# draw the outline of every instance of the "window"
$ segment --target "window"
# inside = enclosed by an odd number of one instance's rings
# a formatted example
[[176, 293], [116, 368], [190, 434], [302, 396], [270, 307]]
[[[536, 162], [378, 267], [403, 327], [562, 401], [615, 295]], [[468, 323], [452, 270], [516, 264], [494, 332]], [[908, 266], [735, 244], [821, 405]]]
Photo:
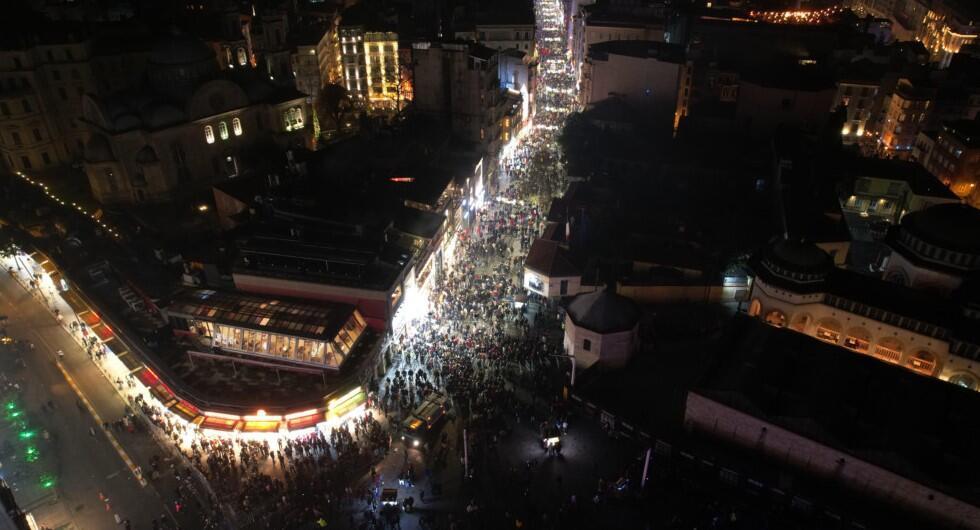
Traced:
[[51, 160], [49, 154], [46, 152], [42, 152], [42, 158], [43, 162], [46, 166], [51, 164]]
[[1, 114], [5, 116], [9, 116], [10, 112], [8, 105], [4, 102], [0, 102], [0, 114]]
[[60, 70], [56, 69], [52, 69], [52, 76], [53, 80], [58, 81], [62, 80], [61, 79], [61, 75]]
[[561, 280], [560, 283], [560, 295], [564, 295], [563, 296], [568, 294], [568, 280]]
[[72, 68], [70, 72], [71, 78], [75, 80], [79, 80], [80, 78], [80, 74], [78, 70], [74, 68]]
[[39, 129], [36, 128], [32, 130], [35, 141], [39, 142], [42, 141], [42, 137], [41, 133]]
[[591, 340], [587, 339], [583, 339], [583, 349], [586, 351], [591, 351], [591, 347], [592, 345]]
[[26, 100], [22, 100], [22, 103], [23, 109], [25, 113], [29, 113], [33, 112], [32, 107], [29, 101], [25, 99]]
[[25, 169], [31, 169], [32, 165], [29, 157], [27, 156], [21, 156], [21, 160], [22, 164]]
[[204, 128], [206, 142], [209, 144], [213, 144], [215, 141], [213, 127], [207, 124]]
[[22, 140], [18, 132], [11, 132], [11, 137], [15, 146], [21, 146], [22, 144]]
[[288, 131], [301, 129], [305, 126], [303, 112], [300, 107], [293, 107], [286, 110], [283, 115], [285, 128]]
[[21, 58], [15, 57], [14, 56], [13, 61], [15, 69], [19, 69], [18, 70], [22, 68], [22, 63], [20, 59]]
[[65, 54], [66, 58], [68, 61], [72, 61], [74, 58], [73, 59], [73, 54], [71, 50], [72, 49], [65, 49]]
[[49, 49], [49, 50], [46, 51], [46, 56], [48, 60], [48, 61], [53, 62], [54, 60], [54, 58], [53, 51]]
[[228, 127], [225, 121], [220, 122], [218, 127], [219, 129], [219, 135], [222, 140], [227, 140], [229, 136]]
[[107, 166], [104, 170], [104, 175], [109, 188], [112, 193], [116, 193], [118, 190], [118, 185], [115, 178], [114, 173], [112, 169]]
[[67, 94], [64, 88], [65, 87], [58, 87], [57, 91], [61, 99], [66, 100], [67, 98]]
[[244, 48], [238, 48], [237, 53], [238, 61], [239, 65], [244, 66], [247, 64], [247, 56], [246, 52]]
[[235, 136], [241, 136], [243, 132], [242, 127], [241, 121], [238, 117], [232, 119], [232, 126], [233, 132]]

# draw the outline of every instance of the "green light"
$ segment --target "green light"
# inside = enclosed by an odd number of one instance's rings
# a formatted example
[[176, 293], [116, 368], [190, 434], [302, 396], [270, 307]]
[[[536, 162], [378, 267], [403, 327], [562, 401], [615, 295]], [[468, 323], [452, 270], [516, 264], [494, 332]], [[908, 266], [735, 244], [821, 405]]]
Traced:
[[11, 420], [15, 419], [19, 417], [23, 414], [22, 411], [15, 411], [7, 413], [8, 419], [12, 419]]
[[26, 460], [29, 462], [33, 462], [37, 461], [39, 457], [39, 453], [36, 447], [30, 445], [26, 450]]
[[55, 480], [53, 476], [45, 474], [40, 477], [40, 486], [45, 489], [51, 489], [55, 484]]
[[21, 440], [27, 440], [32, 438], [36, 435], [36, 431], [26, 430], [22, 430], [18, 435]]
[[13, 401], [7, 401], [4, 406], [6, 410], [11, 411], [15, 409], [16, 409], [16, 403]]

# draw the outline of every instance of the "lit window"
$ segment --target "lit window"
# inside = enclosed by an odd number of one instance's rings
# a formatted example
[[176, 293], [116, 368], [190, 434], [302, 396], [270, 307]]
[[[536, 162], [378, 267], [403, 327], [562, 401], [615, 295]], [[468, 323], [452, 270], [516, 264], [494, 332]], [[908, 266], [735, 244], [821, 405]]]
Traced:
[[232, 124], [233, 132], [235, 136], [241, 136], [243, 132], [241, 123], [240, 119], [236, 117], [232, 120]]
[[204, 127], [205, 137], [208, 144], [213, 144], [215, 141], [213, 127], [209, 125]]
[[222, 140], [227, 140], [229, 137], [229, 133], [228, 128], [226, 122], [219, 122], [219, 135]]
[[238, 48], [237, 52], [238, 60], [239, 65], [244, 66], [246, 65], [247, 61], [247, 56], [246, 52], [244, 48]]
[[303, 112], [300, 107], [293, 107], [286, 110], [283, 115], [285, 128], [288, 131], [302, 129], [305, 125]]

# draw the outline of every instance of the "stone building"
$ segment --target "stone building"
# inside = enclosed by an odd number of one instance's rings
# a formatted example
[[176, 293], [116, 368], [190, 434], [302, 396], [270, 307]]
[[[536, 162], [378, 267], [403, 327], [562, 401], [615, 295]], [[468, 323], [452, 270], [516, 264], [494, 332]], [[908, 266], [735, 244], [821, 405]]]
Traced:
[[174, 32], [156, 44], [150, 55], [147, 69], [149, 85], [138, 91], [117, 93], [104, 97], [86, 95], [83, 100], [83, 119], [91, 134], [84, 151], [84, 166], [94, 197], [104, 204], [126, 204], [169, 201], [180, 192], [191, 191], [214, 181], [247, 173], [252, 162], [247, 155], [249, 148], [272, 141], [282, 147], [310, 145], [312, 131], [310, 106], [305, 96], [291, 88], [279, 87], [255, 72], [221, 72], [213, 50], [197, 39]]

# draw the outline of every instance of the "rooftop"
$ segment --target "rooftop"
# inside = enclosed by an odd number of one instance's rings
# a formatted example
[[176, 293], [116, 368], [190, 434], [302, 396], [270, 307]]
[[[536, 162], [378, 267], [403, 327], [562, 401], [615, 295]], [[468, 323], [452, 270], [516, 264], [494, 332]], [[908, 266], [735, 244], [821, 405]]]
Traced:
[[694, 392], [782, 427], [813, 440], [974, 503], [980, 482], [975, 475], [961, 471], [980, 467], [980, 454], [975, 449], [973, 440], [980, 439], [980, 426], [966, 419], [980, 416], [980, 394], [826, 343], [801, 333], [772, 327], [758, 320], [739, 315], [735, 318], [713, 366]]
[[976, 254], [980, 254], [980, 211], [965, 204], [941, 204], [906, 215], [902, 220], [901, 227], [927, 242], [949, 250], [960, 251]]
[[617, 333], [629, 331], [638, 325], [640, 314], [639, 308], [633, 300], [618, 294], [609, 287], [595, 292], [577, 295], [568, 306], [567, 313], [569, 317], [575, 325], [601, 334]]
[[658, 59], [664, 61], [679, 63], [683, 62], [685, 55], [685, 48], [680, 45], [656, 41], [634, 40], [621, 40], [619, 41], [605, 41], [594, 44], [589, 47], [589, 57], [596, 60], [607, 60], [609, 55], [619, 55], [645, 59]]
[[846, 167], [854, 176], [890, 180], [898, 180], [906, 182], [916, 195], [954, 200], [958, 199], [947, 187], [918, 163], [902, 160], [859, 157], [855, 157], [849, 160]]
[[966, 146], [970, 148], [980, 148], [980, 121], [976, 120], [961, 120], [942, 124], [943, 131], [949, 133]]
[[332, 342], [342, 326], [354, 315], [355, 306], [338, 303], [299, 301], [253, 296], [236, 292], [224, 292], [212, 290], [199, 289], [179, 292], [165, 310], [169, 313], [224, 324], [288, 335]]
[[575, 276], [580, 275], [581, 271], [571, 260], [567, 252], [558, 242], [544, 239], [536, 239], [531, 246], [525, 261], [525, 266], [529, 269], [552, 278]]

